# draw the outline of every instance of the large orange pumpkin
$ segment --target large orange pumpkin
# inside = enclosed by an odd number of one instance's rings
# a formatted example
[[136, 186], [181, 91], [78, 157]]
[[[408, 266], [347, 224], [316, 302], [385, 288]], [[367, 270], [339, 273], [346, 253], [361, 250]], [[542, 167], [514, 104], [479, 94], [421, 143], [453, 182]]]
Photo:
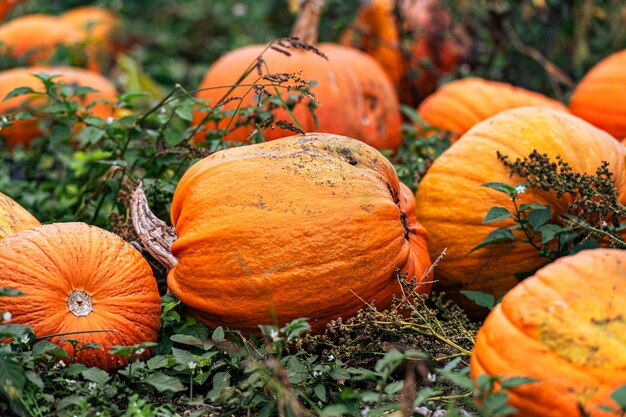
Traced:
[[[62, 333], [85, 332], [65, 336], [87, 343], [96, 343], [102, 345], [103, 349], [89, 349], [78, 352], [77, 360], [87, 365], [110, 369], [122, 366], [128, 362], [125, 358], [108, 353], [108, 348], [113, 345], [128, 345], [155, 341], [160, 323], [160, 299], [156, 282], [150, 267], [137, 250], [114, 234], [98, 228], [81, 223], [64, 223], [47, 225], [24, 231], [0, 240], [0, 288], [13, 288], [28, 294], [18, 299], [5, 297], [0, 299], [0, 310], [12, 313], [12, 322], [30, 325], [38, 337]], [[62, 346], [72, 358], [74, 352], [72, 346], [57, 336], [49, 340]], [[113, 330], [109, 332], [89, 333], [101, 330]], [[140, 356], [147, 357], [147, 352]]]
[[[29, 87], [38, 92], [46, 92], [42, 80], [32, 75], [36, 73], [45, 73], [51, 75], [59, 75], [56, 81], [66, 84], [92, 87], [98, 91], [77, 98], [83, 107], [98, 100], [104, 100], [112, 104], [108, 104], [99, 101], [87, 111], [91, 114], [102, 118], [106, 118], [113, 115], [113, 105], [116, 100], [117, 90], [105, 77], [98, 73], [82, 69], [69, 67], [28, 67], [0, 71], [0, 97], [3, 98], [17, 87]], [[0, 136], [4, 137], [7, 145], [12, 146], [19, 144], [27, 144], [41, 133], [35, 120], [15, 120], [11, 126], [4, 127], [0, 132]], [[45, 100], [38, 96], [28, 95], [23, 95], [0, 102], [0, 114], [14, 113], [27, 109], [34, 111], [39, 107], [45, 104]]]
[[437, 128], [455, 133], [451, 140], [456, 140], [474, 125], [493, 116], [502, 111], [514, 108], [527, 106], [546, 107], [564, 111], [568, 111], [566, 106], [555, 100], [534, 92], [505, 83], [486, 80], [479, 78], [468, 78], [451, 82], [441, 87], [421, 104], [418, 109], [420, 117]]
[[595, 249], [581, 252], [573, 256], [562, 258], [542, 269], [509, 292], [490, 314], [478, 333], [471, 359], [471, 371], [474, 381], [480, 375], [511, 377], [527, 376], [539, 381], [509, 391], [509, 403], [518, 409], [517, 417], [558, 417], [582, 415], [579, 406], [593, 417], [608, 417], [616, 414], [600, 410], [599, 405], [617, 406], [609, 395], [626, 382], [626, 290], [626, 250]]
[[82, 41], [84, 36], [82, 31], [69, 24], [64, 23], [54, 16], [39, 14], [34, 14], [30, 15], [25, 15], [14, 19], [0, 26], [0, 42], [2, 42], [4, 48], [8, 48], [13, 56], [19, 57], [27, 53], [31, 53], [28, 58], [29, 64], [44, 63], [51, 58], [55, 49], [59, 45], [72, 45], [77, 44]]
[[171, 208], [171, 219], [177, 235], [170, 252], [178, 261], [167, 276], [169, 290], [186, 305], [190, 313], [209, 326], [227, 326], [255, 334], [260, 324], [282, 324], [299, 317], [308, 317], [314, 331], [320, 332], [327, 322], [340, 316], [351, 316], [373, 299], [380, 308], [389, 306], [393, 294], [399, 294], [398, 276], [406, 272], [409, 279], [417, 276], [419, 293], [429, 293], [431, 277], [422, 276], [430, 264], [425, 231], [414, 219], [415, 202], [411, 191], [399, 181], [392, 164], [373, 148], [357, 140], [328, 134], [307, 134], [218, 152], [198, 162], [186, 172], [177, 186]]
[[[481, 185], [492, 182], [515, 184], [523, 182], [519, 177], [510, 178], [509, 171], [497, 158], [498, 150], [512, 159], [527, 157], [533, 150], [547, 154], [553, 161], [558, 154], [577, 172], [593, 174], [603, 161], [607, 161], [619, 193], [620, 202], [626, 203], [626, 148], [608, 134], [576, 117], [560, 111], [545, 108], [525, 107], [503, 112], [474, 126], [453, 146], [444, 152], [433, 164], [425, 175], [417, 191], [417, 219], [428, 231], [431, 256], [437, 256], [447, 247], [447, 254], [437, 268], [438, 281], [443, 288], [453, 293], [459, 290], [475, 290], [501, 296], [518, 282], [513, 274], [533, 271], [547, 261], [528, 244], [516, 243], [502, 243], [470, 252], [498, 227], [506, 227], [513, 224], [512, 219], [484, 224], [482, 222], [489, 209], [497, 206], [512, 209], [508, 196]], [[549, 204], [554, 213], [566, 212], [570, 196], [566, 195], [559, 199], [554, 195], [529, 189], [521, 197], [521, 203]]]
[[[379, 149], [396, 149], [401, 141], [401, 116], [393, 86], [378, 63], [371, 57], [355, 49], [329, 43], [316, 45], [328, 57], [328, 61], [312, 52], [300, 50], [290, 50], [291, 56], [272, 50], [266, 51], [263, 56], [270, 73], [299, 73], [301, 78], [318, 82], [311, 90], [322, 106], [316, 110], [317, 126], [306, 105], [300, 104], [294, 109], [293, 114], [306, 132], [317, 131], [349, 136], [363, 141]], [[254, 45], [232, 51], [213, 64], [201, 82], [200, 89], [233, 85], [266, 47], [262, 45]], [[316, 42], [321, 0], [308, 2], [294, 27], [292, 35], [312, 44]], [[196, 97], [208, 100], [210, 105], [215, 105], [228, 90], [218, 88], [200, 91]], [[253, 129], [246, 127], [234, 130], [226, 135], [224, 140], [244, 142]], [[277, 128], [265, 132], [266, 138], [270, 140], [292, 135], [290, 130]], [[233, 90], [231, 97], [243, 96], [250, 87], [238, 87]], [[258, 78], [258, 74], [254, 71], [241, 82], [249, 85]], [[209, 128], [226, 128], [230, 117], [217, 124], [208, 124]], [[243, 106], [253, 105], [256, 101], [252, 93], [243, 100]], [[199, 124], [206, 114], [202, 112], [196, 112], [193, 117], [194, 124]], [[284, 110], [276, 113], [278, 120], [292, 121]], [[206, 132], [202, 131], [194, 138], [196, 143], [204, 140]], [[239, 101], [227, 103], [225, 109], [234, 109]]]
[[[452, 71], [465, 59], [469, 49], [466, 35], [460, 27], [453, 27], [448, 10], [437, 0], [374, 0], [365, 2], [359, 7], [355, 23], [342, 34], [341, 43], [359, 48], [374, 57], [382, 66], [399, 89], [401, 101], [415, 105], [436, 88], [437, 82], [442, 76]], [[397, 4], [404, 25], [401, 29], [409, 32], [413, 39], [407, 51], [401, 49], [400, 32], [396, 20], [394, 8]]]
[[626, 99], [626, 49], [612, 55], [601, 61], [588, 72], [575, 89], [571, 99], [570, 106], [572, 113], [605, 130], [617, 138], [626, 137], [626, 107], [624, 103]]
[[0, 192], [0, 239], [1, 239], [14, 234], [22, 230], [40, 225], [39, 221], [25, 209], [8, 196]]

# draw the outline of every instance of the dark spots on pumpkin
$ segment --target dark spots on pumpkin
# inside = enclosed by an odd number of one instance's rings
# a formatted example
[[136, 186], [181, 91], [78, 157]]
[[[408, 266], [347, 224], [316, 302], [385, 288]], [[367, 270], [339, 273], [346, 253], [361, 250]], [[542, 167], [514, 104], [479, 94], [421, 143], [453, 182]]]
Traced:
[[407, 224], [406, 213], [405, 213], [402, 211], [401, 210], [400, 219], [403, 227], [404, 233], [404, 238], [405, 240], [409, 240], [409, 229]]
[[347, 148], [340, 148], [339, 153], [346, 159], [349, 164], [355, 166], [358, 162], [351, 150]]
[[622, 322], [624, 321], [624, 316], [621, 314], [616, 315], [618, 316], [613, 317], [609, 317], [601, 319], [597, 319], [593, 318], [591, 320], [592, 323], [598, 326], [605, 326], [615, 321]]

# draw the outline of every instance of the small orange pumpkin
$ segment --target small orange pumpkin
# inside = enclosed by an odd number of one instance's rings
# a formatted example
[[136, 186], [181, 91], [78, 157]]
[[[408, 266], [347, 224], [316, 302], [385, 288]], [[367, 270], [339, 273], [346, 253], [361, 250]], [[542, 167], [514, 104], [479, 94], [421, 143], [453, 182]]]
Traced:
[[575, 89], [570, 102], [570, 106], [572, 113], [605, 130], [617, 138], [626, 137], [626, 107], [624, 103], [626, 96], [626, 49], [612, 55], [599, 62], [588, 72]]
[[[373, 57], [380, 63], [399, 90], [401, 101], [414, 106], [435, 89], [438, 81], [442, 76], [454, 70], [456, 66], [465, 60], [468, 53], [468, 37], [460, 27], [453, 27], [448, 10], [437, 0], [410, 0], [397, 2], [393, 0], [374, 0], [365, 2], [359, 7], [355, 23], [342, 34], [341, 43], [361, 49]], [[414, 36], [407, 52], [401, 49], [399, 30], [396, 20], [394, 8], [396, 4], [404, 21], [402, 29]]]
[[0, 192], [0, 240], [10, 235], [12, 235], [22, 230], [38, 226], [40, 223], [34, 216], [8, 196]]
[[[497, 150], [514, 160], [528, 156], [533, 150], [547, 154], [553, 160], [558, 155], [577, 172], [593, 174], [604, 161], [608, 162], [622, 204], [626, 203], [626, 148], [605, 132], [570, 114], [546, 108], [524, 107], [503, 112], [474, 126], [453, 146], [448, 149], [432, 164], [419, 186], [416, 197], [417, 219], [428, 231], [431, 256], [437, 256], [447, 247], [447, 254], [437, 268], [438, 281], [443, 289], [456, 295], [459, 290], [475, 290], [501, 296], [518, 282], [514, 274], [532, 271], [546, 262], [530, 245], [510, 242], [498, 244], [470, 252], [496, 228], [514, 225], [511, 219], [485, 224], [481, 223], [491, 207], [511, 208], [511, 203], [507, 195], [480, 185], [493, 182], [512, 184], [524, 182], [517, 177], [510, 178], [509, 171], [497, 158]], [[521, 203], [549, 204], [554, 212], [567, 212], [567, 205], [572, 199], [568, 194], [559, 199], [555, 195], [530, 189], [521, 195]], [[461, 302], [465, 299], [459, 296]]]
[[[379, 309], [389, 306], [393, 294], [399, 294], [398, 274], [406, 273], [410, 279], [416, 276], [419, 283], [417, 293], [429, 293], [431, 277], [424, 276], [430, 262], [426, 246], [426, 233], [414, 218], [415, 203], [412, 192], [399, 181], [392, 164], [373, 148], [357, 140], [329, 134], [309, 134], [304, 136], [294, 136], [254, 145], [232, 148], [215, 153], [192, 166], [184, 175], [177, 186], [171, 206], [171, 217], [177, 237], [170, 249], [174, 259], [167, 281], [170, 291], [185, 304], [191, 314], [209, 326], [227, 326], [249, 333], [258, 333], [258, 324], [283, 324], [299, 317], [308, 317], [314, 332], [321, 332], [327, 322], [338, 317], [350, 317], [374, 298]], [[149, 249], [151, 239], [142, 239]]]
[[[270, 49], [262, 55], [270, 73], [302, 73], [298, 76], [306, 80], [315, 80], [318, 84], [310, 89], [322, 105], [316, 110], [317, 126], [306, 105], [298, 105], [292, 113], [306, 132], [318, 131], [353, 137], [380, 149], [396, 149], [401, 141], [401, 116], [393, 86], [378, 63], [371, 57], [355, 49], [325, 42], [316, 47], [328, 57], [328, 61], [310, 51], [290, 50], [291, 57]], [[254, 45], [232, 51], [213, 64], [201, 82], [200, 89], [233, 85], [264, 49], [265, 45]], [[313, 45], [317, 39], [317, 27], [322, 5], [320, 0], [307, 2], [291, 34]], [[208, 100], [210, 105], [216, 105], [228, 89], [214, 88], [197, 93], [198, 98]], [[249, 127], [234, 129], [223, 138], [228, 141], [244, 142], [253, 129]], [[290, 130], [277, 128], [265, 132], [266, 139], [271, 140], [292, 135]], [[241, 86], [234, 89], [231, 96], [242, 97], [250, 88]], [[254, 70], [242, 83], [247, 84], [253, 83], [259, 76]], [[252, 93], [241, 102], [243, 106], [253, 105], [256, 101]], [[199, 124], [206, 114], [202, 112], [196, 112], [193, 117], [193, 124]], [[216, 125], [205, 126], [212, 128], [226, 128], [230, 118], [226, 118]], [[203, 141], [206, 133], [203, 128], [194, 138], [195, 143]], [[291, 120], [285, 111], [275, 113], [279, 120]], [[240, 102], [236, 101], [225, 104], [224, 109], [234, 109]]]
[[[29, 229], [0, 240], [0, 288], [12, 288], [27, 293], [16, 302], [14, 298], [0, 297], [0, 311], [9, 311], [12, 315], [12, 322], [30, 325], [38, 337], [62, 333], [85, 332], [65, 336], [87, 343], [102, 344], [102, 349], [88, 349], [78, 352], [76, 360], [87, 365], [110, 369], [125, 365], [128, 359], [108, 353], [108, 348], [113, 345], [129, 345], [155, 341], [160, 324], [160, 299], [156, 282], [149, 265], [131, 245], [112, 233], [83, 223], [59, 223]], [[57, 336], [50, 339], [64, 348], [72, 358], [74, 352], [72, 346]], [[89, 331], [111, 330], [112, 332], [89, 333]], [[138, 357], [148, 357], [147, 352]]]
[[32, 53], [28, 58], [28, 63], [32, 64], [39, 63], [44, 63], [51, 58], [55, 49], [59, 45], [70, 45], [77, 44], [83, 40], [83, 35], [82, 31], [68, 24], [61, 22], [57, 17], [48, 15], [38, 14], [21, 16], [1, 25], [0, 28], [0, 42], [2, 42], [4, 48], [8, 48], [13, 56], [19, 57], [27, 53]]
[[[3, 98], [14, 89], [18, 87], [29, 87], [38, 92], [45, 92], [42, 81], [32, 74], [39, 73], [45, 73], [49, 75], [60, 75], [55, 81], [67, 84], [91, 87], [99, 91], [89, 93], [78, 99], [83, 107], [98, 100], [104, 100], [112, 104], [106, 104], [102, 102], [98, 102], [87, 111], [92, 115], [104, 118], [114, 115], [113, 104], [116, 100], [117, 90], [105, 77], [98, 73], [78, 68], [66, 67], [38, 67], [17, 68], [0, 72], [0, 98]], [[10, 147], [19, 144], [28, 144], [31, 140], [40, 135], [36, 120], [16, 120], [9, 126], [4, 127], [0, 132], [0, 136], [5, 138], [6, 144]], [[46, 103], [41, 97], [29, 95], [22, 95], [0, 102], [0, 114], [13, 113], [28, 109], [35, 112], [37, 108]]]
[[504, 110], [527, 106], [546, 107], [568, 112], [567, 107], [561, 103], [537, 93], [505, 83], [486, 80], [479, 78], [468, 78], [448, 83], [439, 88], [436, 92], [424, 100], [418, 108], [418, 113], [423, 120], [436, 127], [443, 130], [453, 132], [452, 140], [455, 141], [472, 127], [478, 123], [491, 117]]
[[471, 358], [471, 373], [474, 380], [480, 375], [511, 377], [530, 377], [539, 381], [509, 391], [509, 404], [519, 409], [515, 416], [532, 417], [582, 416], [581, 407], [593, 417], [608, 417], [616, 414], [600, 410], [599, 405], [617, 406], [611, 398], [611, 393], [626, 382], [626, 291], [626, 251], [611, 249], [586, 250], [572, 256], [562, 258], [543, 268], [511, 290], [489, 315], [478, 333]]

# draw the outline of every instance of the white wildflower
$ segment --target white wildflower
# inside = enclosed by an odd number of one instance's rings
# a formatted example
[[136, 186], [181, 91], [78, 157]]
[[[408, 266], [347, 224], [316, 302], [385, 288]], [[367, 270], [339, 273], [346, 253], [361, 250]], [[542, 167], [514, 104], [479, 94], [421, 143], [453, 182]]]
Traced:
[[330, 354], [327, 359], [329, 361], [333, 361], [335, 360], [335, 356], [331, 354]]
[[247, 11], [247, 7], [245, 4], [241, 3], [235, 3], [232, 7], [231, 12], [232, 10], [233, 15], [239, 17], [246, 15]]
[[135, 355], [140, 355], [144, 353], [145, 351], [145, 349], [144, 348], [140, 348], [135, 351]]
[[193, 361], [189, 361], [187, 365], [190, 370], [194, 370], [197, 366], [197, 363]]
[[429, 372], [427, 375], [428, 382], [429, 381], [433, 383], [436, 382], [437, 376], [436, 378], [436, 374], [433, 374]]
[[107, 124], [109, 124], [113, 123], [114, 119], [115, 121], [114, 117], [110, 116], [109, 116], [106, 121]]
[[608, 223], [606, 221], [602, 221], [601, 223], [601, 227], [604, 228], [608, 227]]
[[276, 341], [280, 338], [278, 338], [279, 334], [277, 330], [272, 328], [269, 335], [272, 340], [272, 341]]
[[370, 407], [369, 406], [365, 406], [362, 410], [361, 408], [360, 414], [363, 416], [368, 416], [370, 411]]
[[5, 322], [9, 322], [12, 318], [12, 316], [10, 312], [6, 311], [2, 313], [2, 321]]
[[24, 344], [28, 344], [30, 340], [30, 337], [26, 334], [24, 335], [20, 338], [20, 342]]
[[98, 385], [94, 382], [89, 382], [88, 385], [88, 389], [91, 390], [95, 390], [97, 386]]
[[515, 185], [515, 189], [518, 194], [522, 194], [526, 192], [527, 188], [525, 185], [521, 184], [516, 186]]

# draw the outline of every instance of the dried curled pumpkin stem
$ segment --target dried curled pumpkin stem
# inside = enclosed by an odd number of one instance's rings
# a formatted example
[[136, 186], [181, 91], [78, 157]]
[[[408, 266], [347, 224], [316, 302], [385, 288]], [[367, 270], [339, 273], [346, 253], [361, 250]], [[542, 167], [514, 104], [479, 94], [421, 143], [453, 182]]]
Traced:
[[301, 0], [300, 13], [295, 23], [290, 36], [297, 38], [301, 41], [311, 45], [317, 44], [318, 34], [318, 29], [320, 17], [323, 7], [323, 0]]
[[172, 244], [177, 238], [174, 228], [168, 225], [157, 217], [152, 212], [149, 207], [141, 181], [133, 193], [131, 201], [131, 217], [134, 228], [145, 249], [160, 263], [169, 270], [173, 268], [179, 261], [172, 255], [170, 250]]

